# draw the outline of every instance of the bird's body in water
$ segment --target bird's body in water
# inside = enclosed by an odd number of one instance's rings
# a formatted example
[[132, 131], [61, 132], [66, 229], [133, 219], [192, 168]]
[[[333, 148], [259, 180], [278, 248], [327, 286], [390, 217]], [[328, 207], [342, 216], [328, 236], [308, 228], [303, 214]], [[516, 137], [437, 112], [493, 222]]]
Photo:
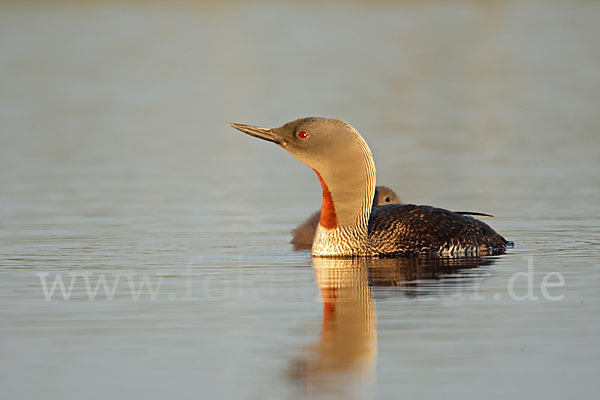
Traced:
[[272, 129], [240, 124], [230, 124], [235, 128], [252, 136], [276, 143], [315, 171], [322, 186], [323, 198], [319, 222], [312, 245], [312, 256], [350, 256], [389, 257], [413, 255], [442, 256], [467, 256], [504, 253], [508, 242], [485, 223], [467, 215], [433, 207], [404, 204], [388, 205], [372, 208], [375, 191], [375, 167], [370, 149], [360, 134], [348, 124], [341, 120], [320, 118], [302, 118]]
[[[292, 232], [292, 238], [291, 242], [294, 246], [295, 250], [310, 249], [312, 245], [315, 234], [318, 227], [321, 213], [321, 209], [310, 216], [301, 224], [296, 227]], [[385, 186], [376, 186], [373, 202], [373, 207], [389, 204], [396, 204], [401, 203], [401, 201], [393, 190]]]

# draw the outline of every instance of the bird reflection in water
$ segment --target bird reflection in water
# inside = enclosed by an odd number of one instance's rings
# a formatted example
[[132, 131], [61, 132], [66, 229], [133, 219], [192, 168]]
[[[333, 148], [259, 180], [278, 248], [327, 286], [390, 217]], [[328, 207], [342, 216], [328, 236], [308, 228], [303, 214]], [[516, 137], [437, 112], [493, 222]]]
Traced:
[[[367, 258], [322, 258], [314, 257], [312, 261], [315, 272], [315, 279], [320, 289], [323, 304], [322, 331], [319, 342], [304, 349], [303, 355], [294, 361], [290, 374], [291, 378], [304, 386], [309, 393], [331, 393], [361, 397], [360, 392], [368, 389], [369, 383], [374, 382], [374, 373], [377, 350], [376, 316], [372, 287], [385, 286], [399, 295], [416, 296], [420, 294], [436, 294], [435, 285], [449, 286], [459, 284], [464, 285], [464, 280], [441, 278], [457, 276], [458, 272], [494, 263], [494, 258], [440, 258], [436, 259], [410, 258], [371, 259]], [[430, 289], [418, 291], [423, 287]]]
[[348, 387], [348, 382], [355, 382], [358, 376], [363, 381], [369, 381], [376, 357], [376, 320], [374, 303], [369, 284], [367, 258], [342, 259], [330, 258], [313, 258], [316, 281], [320, 289], [323, 303], [323, 326], [319, 343], [306, 349], [301, 359], [295, 362], [291, 374], [294, 379], [304, 383], [309, 391], [318, 393], [343, 390], [355, 392]]

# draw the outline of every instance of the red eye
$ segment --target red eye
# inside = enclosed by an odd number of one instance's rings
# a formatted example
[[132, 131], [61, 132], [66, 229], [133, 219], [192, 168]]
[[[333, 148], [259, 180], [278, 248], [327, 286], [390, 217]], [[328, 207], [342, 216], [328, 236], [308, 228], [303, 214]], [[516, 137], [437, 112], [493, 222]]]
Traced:
[[308, 137], [308, 133], [304, 132], [306, 131], [302, 131], [298, 133], [298, 137], [304, 139], [306, 139]]

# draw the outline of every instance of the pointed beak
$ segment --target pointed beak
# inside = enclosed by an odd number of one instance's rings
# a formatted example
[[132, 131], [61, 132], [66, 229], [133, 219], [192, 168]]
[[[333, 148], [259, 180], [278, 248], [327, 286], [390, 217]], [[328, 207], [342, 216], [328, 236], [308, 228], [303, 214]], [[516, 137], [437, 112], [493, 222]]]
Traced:
[[285, 144], [284, 140], [276, 134], [274, 130], [269, 128], [263, 128], [249, 125], [241, 124], [230, 123], [228, 125], [242, 132], [255, 137], [281, 145]]

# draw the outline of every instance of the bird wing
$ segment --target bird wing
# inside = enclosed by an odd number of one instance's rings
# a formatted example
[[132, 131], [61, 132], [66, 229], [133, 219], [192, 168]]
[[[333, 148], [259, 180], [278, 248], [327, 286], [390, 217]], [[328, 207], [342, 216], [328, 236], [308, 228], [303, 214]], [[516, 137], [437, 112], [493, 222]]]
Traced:
[[493, 218], [494, 216], [489, 214], [477, 212], [465, 211], [454, 211], [455, 213], [463, 215], [475, 216], [486, 217], [491, 217]]
[[481, 254], [480, 251], [498, 248], [504, 250], [507, 241], [486, 224], [472, 217], [447, 210], [428, 206], [405, 204], [393, 204], [373, 208], [369, 222], [368, 230], [370, 250], [375, 253], [391, 255], [408, 254], [453, 255]]

